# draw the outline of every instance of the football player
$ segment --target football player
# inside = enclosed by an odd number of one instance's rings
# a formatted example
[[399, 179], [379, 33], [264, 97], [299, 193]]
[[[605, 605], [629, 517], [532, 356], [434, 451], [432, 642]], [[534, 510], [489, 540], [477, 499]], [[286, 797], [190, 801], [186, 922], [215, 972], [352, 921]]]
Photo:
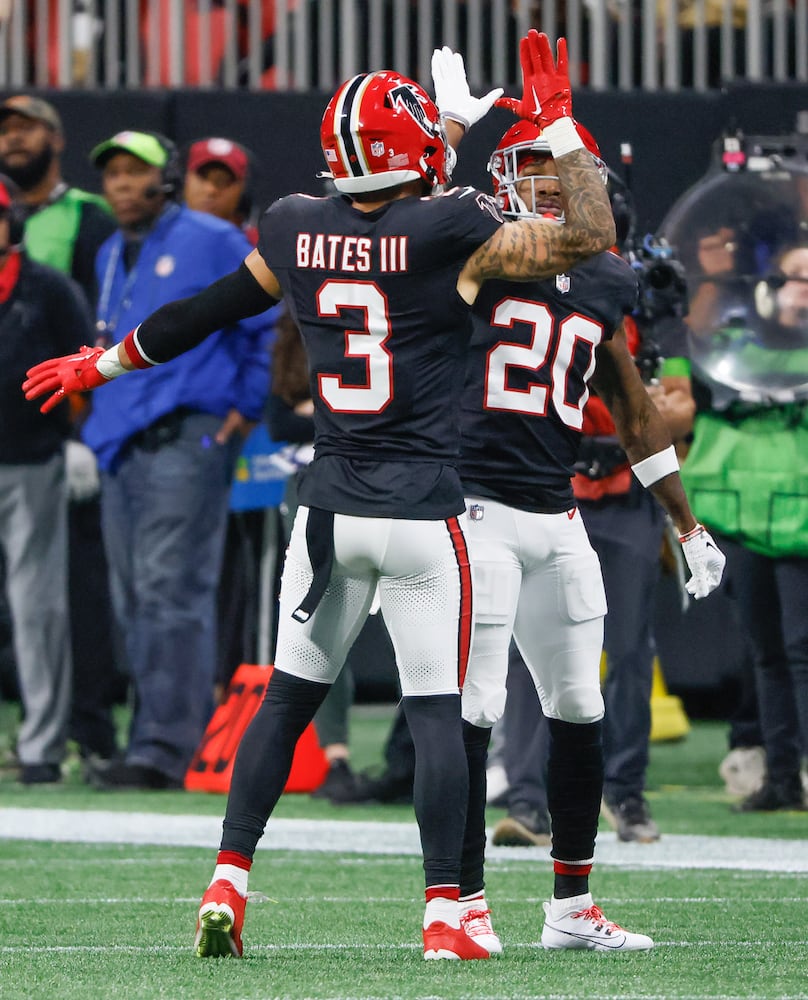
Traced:
[[[563, 39], [555, 61], [548, 39], [534, 31], [520, 43], [530, 115], [537, 115], [556, 160], [567, 225], [532, 217], [504, 222], [492, 197], [470, 188], [441, 193], [450, 173], [444, 126], [436, 105], [419, 85], [390, 71], [361, 74], [340, 85], [323, 115], [320, 138], [328, 171], [340, 196], [326, 199], [294, 194], [278, 201], [263, 215], [258, 246], [238, 271], [197, 295], [161, 308], [111, 350], [89, 350], [35, 367], [24, 387], [29, 399], [53, 390], [43, 409], [51, 409], [68, 391], [93, 389], [133, 369], [165, 363], [212, 332], [285, 298], [307, 346], [315, 409], [315, 457], [307, 471], [283, 572], [275, 667], [263, 703], [240, 744], [231, 783], [217, 864], [199, 911], [195, 950], [199, 956], [240, 955], [248, 876], [257, 843], [286, 783], [296, 743], [332, 684], [367, 614], [377, 588], [396, 654], [404, 705], [417, 753], [414, 800], [424, 856], [426, 906], [423, 927], [424, 958], [487, 959], [489, 952], [465, 934], [459, 920], [460, 859], [469, 785], [459, 706], [472, 628], [471, 575], [460, 519], [466, 504], [457, 470], [459, 397], [471, 329], [470, 308], [487, 278], [547, 278], [612, 245], [615, 235], [608, 197], [571, 117], [571, 95]], [[466, 86], [453, 89], [448, 117], [468, 128], [488, 110], [502, 91], [474, 99]]]
[[[605, 917], [588, 890], [603, 787], [602, 719], [604, 711], [599, 674], [606, 600], [598, 558], [590, 543], [570, 485], [582, 432], [583, 410], [592, 385], [609, 408], [636, 478], [657, 497], [676, 525], [690, 571], [689, 592], [700, 599], [719, 586], [725, 560], [707, 531], [695, 521], [685, 494], [667, 427], [651, 400], [628, 349], [622, 318], [634, 308], [638, 287], [632, 268], [615, 252], [605, 252], [536, 282], [489, 281], [473, 303], [473, 332], [462, 405], [461, 471], [467, 506], [462, 521], [472, 561], [475, 592], [475, 629], [471, 660], [461, 695], [470, 777], [469, 804], [460, 886], [461, 922], [467, 934], [493, 954], [502, 951], [485, 898], [483, 876], [485, 837], [485, 765], [490, 729], [504, 710], [509, 643], [512, 634], [533, 678], [550, 730], [548, 805], [552, 823], [553, 896], [546, 904], [541, 944], [548, 949], [576, 948], [609, 951], [652, 949], [652, 938], [625, 930]], [[557, 160], [539, 121], [521, 120], [506, 132], [489, 161], [497, 202], [508, 219], [547, 218], [560, 230], [568, 225]], [[594, 139], [581, 125], [576, 128], [605, 185], [607, 172]]]

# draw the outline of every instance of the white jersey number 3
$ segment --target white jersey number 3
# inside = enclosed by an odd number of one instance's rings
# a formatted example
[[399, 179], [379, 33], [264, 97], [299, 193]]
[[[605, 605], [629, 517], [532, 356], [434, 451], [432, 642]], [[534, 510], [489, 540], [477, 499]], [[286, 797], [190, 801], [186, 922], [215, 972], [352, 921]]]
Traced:
[[[558, 331], [554, 334], [554, 320], [547, 306], [533, 301], [508, 298], [497, 304], [492, 317], [492, 325], [512, 329], [515, 322], [532, 326], [531, 345], [501, 341], [488, 353], [485, 389], [485, 405], [487, 409], [546, 416], [550, 398], [557, 414], [567, 426], [580, 431], [583, 421], [583, 409], [589, 397], [587, 383], [595, 368], [594, 348], [602, 341], [603, 329], [601, 325], [579, 314], [572, 314], [558, 324]], [[508, 374], [511, 367], [537, 372], [543, 368], [549, 368], [549, 384], [534, 384], [524, 389], [511, 388], [508, 384]], [[588, 345], [588, 363], [582, 375], [583, 389], [576, 399], [568, 398], [570, 373], [576, 358], [577, 344]]]
[[332, 411], [350, 413], [380, 413], [393, 398], [393, 359], [385, 344], [391, 334], [386, 298], [376, 284], [369, 282], [331, 280], [322, 285], [317, 296], [318, 310], [321, 316], [336, 317], [345, 309], [361, 310], [365, 317], [364, 329], [345, 329], [345, 356], [349, 358], [366, 358], [366, 380], [360, 384], [345, 384], [341, 375], [320, 373], [318, 377], [319, 395]]

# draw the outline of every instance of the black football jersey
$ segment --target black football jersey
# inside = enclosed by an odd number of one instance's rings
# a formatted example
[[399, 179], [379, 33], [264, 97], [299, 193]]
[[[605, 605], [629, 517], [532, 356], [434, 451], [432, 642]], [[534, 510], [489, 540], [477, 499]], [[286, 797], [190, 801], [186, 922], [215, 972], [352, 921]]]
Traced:
[[551, 513], [567, 510], [575, 505], [570, 482], [580, 443], [583, 409], [589, 395], [587, 384], [595, 368], [595, 347], [613, 336], [624, 316], [634, 310], [638, 284], [631, 266], [614, 253], [603, 253], [584, 262], [569, 272], [539, 282], [523, 283], [496, 281], [484, 283], [473, 310], [473, 333], [462, 405], [462, 448], [460, 470], [467, 495], [481, 495], [524, 510]]
[[276, 202], [261, 219], [258, 250], [276, 276], [306, 345], [315, 410], [315, 457], [299, 490], [302, 503], [346, 514], [417, 518], [450, 517], [463, 511], [463, 494], [457, 471], [460, 400], [471, 328], [470, 309], [455, 290], [458, 276], [469, 256], [494, 233], [503, 220], [490, 197], [468, 187], [432, 197], [398, 199], [371, 213], [360, 212], [345, 197], [317, 198], [296, 194]]

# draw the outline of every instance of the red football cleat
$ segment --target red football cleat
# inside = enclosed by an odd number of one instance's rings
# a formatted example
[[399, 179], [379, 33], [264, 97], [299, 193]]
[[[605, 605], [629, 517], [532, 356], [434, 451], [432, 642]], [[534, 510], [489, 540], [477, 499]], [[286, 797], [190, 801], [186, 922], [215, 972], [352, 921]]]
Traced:
[[246, 897], [240, 895], [230, 881], [221, 879], [214, 882], [204, 894], [200, 905], [194, 946], [197, 957], [241, 957], [243, 950], [241, 935], [245, 915]]
[[470, 960], [490, 958], [489, 952], [470, 938], [462, 928], [454, 928], [441, 921], [433, 921], [428, 927], [423, 930], [424, 952], [424, 960], [441, 959]]

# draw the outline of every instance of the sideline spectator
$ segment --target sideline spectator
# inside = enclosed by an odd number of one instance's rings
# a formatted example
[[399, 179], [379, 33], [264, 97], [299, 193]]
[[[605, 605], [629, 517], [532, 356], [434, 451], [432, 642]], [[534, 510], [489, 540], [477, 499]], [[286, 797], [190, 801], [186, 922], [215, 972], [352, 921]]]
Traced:
[[[654, 842], [660, 835], [644, 794], [651, 732], [651, 696], [656, 645], [653, 630], [655, 601], [661, 566], [660, 557], [666, 529], [666, 515], [655, 497], [633, 477], [625, 455], [617, 440], [614, 421], [600, 398], [594, 393], [584, 409], [582, 459], [572, 485], [587, 532], [601, 565], [608, 607], [604, 625], [604, 648], [608, 662], [604, 686], [604, 786], [603, 813], [622, 841]], [[696, 406], [691, 390], [688, 332], [682, 316], [687, 310], [687, 300], [677, 261], [639, 254], [640, 299], [638, 308], [624, 320], [628, 345], [648, 393], [665, 424], [678, 453], [692, 430]], [[618, 251], [626, 255], [632, 248], [620, 245]]]
[[504, 798], [508, 814], [497, 823], [492, 832], [492, 844], [496, 846], [548, 846], [551, 842], [551, 827], [547, 796], [547, 768], [550, 734], [548, 722], [543, 714], [533, 678], [513, 639], [509, 647], [506, 683], [507, 694], [500, 735], [503, 742], [503, 759], [508, 785]]
[[[805, 796], [800, 770], [808, 752], [808, 521], [805, 516], [808, 443], [808, 244], [787, 248], [775, 260], [775, 270], [754, 284], [753, 301], [724, 328], [716, 328], [702, 357], [717, 381], [723, 375], [731, 388], [743, 387], [723, 408], [715, 407], [697, 414], [693, 442], [682, 471], [700, 515], [721, 536], [728, 560], [728, 592], [736, 600], [751, 643], [759, 729], [765, 751], [765, 779], [734, 807], [739, 812], [805, 809]], [[748, 754], [746, 765], [761, 771], [754, 754]]]
[[[258, 614], [259, 570], [265, 527], [265, 512], [261, 510], [229, 511], [217, 598], [218, 617], [217, 660], [214, 700], [219, 703], [235, 670], [254, 656]], [[184, 179], [184, 201], [188, 208], [220, 218], [238, 227], [254, 247], [257, 241], [257, 230], [251, 220], [253, 208], [251, 163], [247, 149], [225, 137], [207, 137], [194, 142], [188, 149]]]
[[[117, 738], [111, 706], [121, 698], [125, 683], [117, 666], [112, 630], [112, 613], [101, 529], [98, 475], [94, 456], [78, 438], [75, 426], [81, 420], [82, 400], [78, 395], [71, 400], [75, 428], [65, 447], [68, 488], [69, 584], [73, 673], [73, 687], [69, 737], [76, 741], [82, 759], [110, 760], [117, 754]], [[104, 198], [69, 185], [62, 176], [61, 159], [66, 140], [62, 120], [53, 105], [33, 95], [14, 95], [0, 103], [0, 168], [17, 184], [25, 226], [25, 249], [31, 259], [68, 274], [80, 285], [92, 313], [97, 295], [94, 260], [100, 246], [116, 227]]]
[[65, 135], [62, 121], [56, 109], [43, 99], [32, 95], [14, 95], [0, 103], [0, 169], [18, 185], [24, 214], [26, 250], [32, 258], [70, 275], [81, 287], [91, 308], [97, 300], [95, 258], [99, 247], [114, 231], [115, 223], [103, 198], [70, 185], [62, 178], [61, 157], [65, 147]]
[[[83, 427], [83, 439], [96, 453], [101, 471], [102, 520], [115, 612], [124, 640], [135, 700], [126, 759], [93, 771], [92, 780], [98, 788], [178, 788], [211, 714], [216, 654], [216, 597], [233, 467], [245, 433], [262, 415], [268, 387], [268, 320], [262, 315], [225, 328], [186, 355], [141, 377], [106, 386], [93, 397], [91, 411]], [[110, 340], [141, 322], [157, 305], [194, 292], [233, 269], [251, 249], [247, 240], [233, 225], [178, 205], [182, 177], [173, 143], [152, 133], [125, 130], [96, 146], [90, 160], [102, 171], [104, 192], [120, 228], [103, 246], [96, 261], [100, 290], [97, 327]]]
[[60, 782], [71, 703], [71, 661], [67, 574], [67, 493], [63, 447], [70, 434], [69, 412], [63, 404], [44, 419], [15, 390], [15, 383], [34, 361], [56, 350], [75, 350], [82, 340], [91, 339], [90, 313], [77, 285], [55, 269], [32, 261], [22, 249], [23, 217], [11, 200], [11, 180], [0, 180], [0, 538], [6, 570], [5, 583], [11, 618], [23, 717], [17, 741], [20, 780], [24, 785]]
[[250, 155], [245, 148], [232, 140], [221, 137], [209, 137], [195, 142], [189, 147], [184, 185], [184, 199], [188, 207], [231, 222], [243, 230], [251, 244], [255, 247], [258, 237], [258, 232], [251, 219], [254, 207], [252, 193], [253, 178]]

